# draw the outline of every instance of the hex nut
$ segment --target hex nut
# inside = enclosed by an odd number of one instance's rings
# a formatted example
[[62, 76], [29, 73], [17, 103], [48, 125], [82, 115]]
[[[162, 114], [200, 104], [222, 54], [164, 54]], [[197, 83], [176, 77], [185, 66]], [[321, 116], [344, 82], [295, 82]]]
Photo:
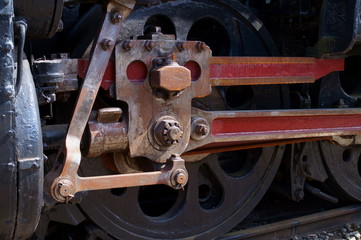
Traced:
[[203, 118], [198, 117], [194, 117], [193, 119], [192, 117], [191, 130], [191, 138], [198, 141], [202, 140], [208, 136], [210, 132], [210, 127], [207, 121]]
[[172, 92], [173, 91], [181, 91], [190, 86], [191, 84], [191, 71], [186, 68], [178, 65], [177, 63], [173, 62], [172, 64], [160, 67], [152, 71], [150, 75], [151, 79], [150, 79], [152, 87]]
[[167, 146], [177, 145], [181, 140], [183, 136], [183, 132], [181, 127], [179, 123], [175, 120], [171, 119], [163, 119], [157, 123], [155, 129], [154, 127], [154, 132], [155, 138], [160, 145]]

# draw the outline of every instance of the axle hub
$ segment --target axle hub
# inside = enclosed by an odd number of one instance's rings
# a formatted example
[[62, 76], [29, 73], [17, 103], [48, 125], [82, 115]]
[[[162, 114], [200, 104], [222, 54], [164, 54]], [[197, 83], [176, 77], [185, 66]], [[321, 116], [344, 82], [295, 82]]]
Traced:
[[169, 147], [173, 145], [177, 145], [182, 139], [183, 135], [183, 131], [181, 126], [179, 122], [177, 121], [172, 117], [164, 117], [156, 123], [154, 130], [154, 132], [155, 138], [159, 146], [167, 146]]

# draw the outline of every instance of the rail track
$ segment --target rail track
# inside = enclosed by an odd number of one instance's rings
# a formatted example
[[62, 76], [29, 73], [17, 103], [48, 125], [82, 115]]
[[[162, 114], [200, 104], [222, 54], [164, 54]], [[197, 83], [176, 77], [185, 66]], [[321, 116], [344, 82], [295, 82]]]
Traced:
[[319, 233], [326, 235], [326, 231], [328, 231], [330, 236], [335, 235], [337, 239], [345, 239], [341, 236], [339, 236], [331, 232], [336, 231], [342, 232], [342, 229], [345, 230], [345, 225], [351, 226], [351, 223], [354, 229], [346, 229], [349, 231], [358, 230], [358, 227], [361, 222], [361, 204], [358, 204], [334, 209], [326, 211], [323, 211], [308, 215], [259, 226], [243, 230], [228, 233], [217, 239], [220, 240], [241, 240], [245, 239], [250, 240], [255, 239], [260, 240], [265, 239], [304, 239], [302, 236], [312, 235], [311, 238]]

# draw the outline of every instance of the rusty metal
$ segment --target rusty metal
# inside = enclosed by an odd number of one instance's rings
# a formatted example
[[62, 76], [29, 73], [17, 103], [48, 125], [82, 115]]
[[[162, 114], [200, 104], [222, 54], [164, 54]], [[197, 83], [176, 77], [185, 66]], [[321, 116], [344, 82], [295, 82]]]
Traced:
[[[208, 84], [214, 86], [256, 85], [289, 84], [312, 83], [332, 72], [344, 70], [344, 59], [319, 59], [307, 57], [210, 57], [208, 61], [205, 58], [201, 65], [201, 61], [194, 61], [201, 66], [200, 71], [205, 71], [210, 76]], [[103, 81], [108, 83], [102, 83], [106, 90], [110, 83], [114, 83], [115, 78], [114, 70], [108, 73]], [[187, 47], [189, 50], [189, 43], [185, 42], [177, 42], [175, 46], [180, 55]], [[198, 42], [194, 47], [193, 55], [197, 55], [197, 53], [201, 53], [203, 48], [208, 49], [204, 43]], [[124, 51], [129, 51], [135, 45], [135, 41], [124, 41], [121, 45]], [[153, 50], [155, 42], [151, 42], [153, 47], [149, 47], [150, 41], [148, 41], [143, 44], [149, 52]], [[181, 65], [187, 66], [186, 62], [180, 61]], [[80, 70], [85, 68], [82, 64]], [[193, 59], [189, 59], [188, 64]]]
[[176, 46], [178, 51], [181, 52], [183, 52], [185, 49], [185, 43], [183, 42], [177, 42]]
[[177, 63], [172, 61], [164, 66], [162, 66], [151, 71], [150, 76], [150, 82], [152, 87], [157, 88], [168, 91], [181, 91], [190, 86], [191, 82], [191, 71], [186, 68], [181, 66]]
[[108, 51], [104, 51], [102, 48], [102, 43], [103, 39], [108, 39], [111, 41], [116, 40], [120, 32], [120, 24], [110, 24], [112, 14], [117, 11], [125, 18], [130, 14], [136, 1], [123, 1], [120, 3], [116, 1], [112, 1], [108, 3], [106, 16], [102, 26], [102, 28], [96, 41], [87, 72], [75, 109], [68, 131], [65, 142], [65, 160], [60, 174], [55, 179], [51, 180], [56, 173], [50, 173], [49, 175], [48, 181], [53, 181], [50, 191], [54, 198], [60, 201], [66, 201], [73, 196], [71, 196], [73, 191], [68, 191], [69, 194], [63, 194], [60, 199], [58, 195], [60, 190], [57, 186], [65, 180], [68, 180], [74, 184], [74, 188], [76, 188], [77, 172], [81, 161], [80, 142], [89, 117], [106, 68], [113, 49], [113, 45], [109, 47]]
[[323, 109], [301, 110], [275, 110], [259, 111], [207, 112], [197, 109], [193, 109], [193, 117], [201, 117], [207, 120], [210, 124], [212, 134], [200, 141], [191, 140], [186, 151], [188, 151], [211, 144], [214, 148], [216, 144], [235, 143], [248, 143], [254, 141], [262, 142], [282, 140], [284, 139], [319, 138], [346, 135], [357, 135], [361, 133], [361, 109]]
[[146, 41], [144, 45], [145, 49], [150, 52], [151, 51], [154, 49], [155, 45], [156, 44], [152, 41]]
[[192, 117], [191, 130], [191, 138], [195, 140], [201, 140], [208, 136], [208, 135], [210, 132], [210, 128], [208, 123], [205, 119], [197, 117], [193, 118]]
[[122, 151], [126, 150], [128, 145], [127, 128], [127, 124], [124, 122], [107, 122], [109, 123], [90, 121], [86, 130], [84, 139], [85, 143], [84, 151], [83, 153], [85, 157], [92, 158], [100, 157], [103, 154], [109, 152]]
[[155, 139], [158, 146], [154, 146], [157, 148], [166, 150], [171, 148], [178, 144], [182, 140], [183, 134], [183, 128], [181, 124], [174, 118], [169, 116], [159, 118], [153, 128], [154, 139]]
[[[89, 130], [90, 140], [88, 157], [97, 157], [106, 152], [123, 151], [129, 146], [130, 157], [145, 157], [157, 162], [165, 162], [174, 154], [179, 154], [205, 146], [223, 144], [223, 148], [257, 142], [261, 144], [287, 139], [321, 138], [350, 133], [355, 134], [361, 133], [361, 128], [344, 129], [355, 126], [348, 121], [343, 125], [341, 121], [345, 116], [335, 110], [307, 111], [209, 112], [191, 109], [191, 102], [194, 98], [208, 96], [211, 92], [211, 86], [313, 82], [317, 79], [333, 71], [343, 69], [343, 60], [320, 60], [312, 58], [252, 58], [244, 57], [236, 58], [212, 57], [209, 47], [204, 42], [179, 42], [171, 40], [162, 40], [159, 36], [151, 40], [128, 40], [117, 45], [115, 53], [115, 65], [110, 66], [110, 81], [115, 70], [115, 92], [117, 100], [124, 101], [129, 105], [128, 129], [114, 118], [107, 124], [107, 112], [98, 113], [98, 122], [89, 122]], [[100, 36], [88, 69], [84, 84], [68, 133], [66, 144], [66, 158], [62, 174], [53, 185], [53, 191], [61, 191], [56, 183], [62, 179], [73, 179], [80, 163], [79, 139], [84, 129], [84, 119], [88, 118], [98, 89], [102, 83], [98, 77], [97, 81], [91, 79], [104, 75], [107, 67], [103, 64], [99, 73], [95, 64], [100, 64], [101, 55], [108, 60], [114, 44], [113, 38], [103, 33], [112, 29], [105, 23]], [[189, 62], [194, 62], [199, 66], [196, 78], [192, 78], [192, 69], [185, 68]], [[145, 72], [143, 79], [130, 77], [132, 72]], [[109, 9], [107, 19], [115, 24], [111, 19], [114, 9]], [[326, 121], [326, 129], [321, 129], [318, 121]], [[357, 120], [358, 116], [345, 113], [352, 120]], [[191, 117], [198, 120], [191, 123]], [[152, 111], [144, 111], [151, 106]], [[361, 121], [354, 121], [355, 125]], [[108, 176], [101, 176], [108, 180]], [[150, 74], [146, 73], [151, 68]]]
[[[124, 50], [127, 51], [128, 51], [134, 47], [134, 43], [133, 43], [129, 41], [123, 41], [121, 45]], [[114, 78], [115, 80], [115, 75]]]
[[113, 41], [111, 39], [107, 38], [106, 38], [102, 40], [101, 45], [102, 49], [106, 51], [108, 51], [112, 50], [112, 49], [114, 45]]
[[142, 186], [161, 184], [167, 185], [175, 189], [182, 189], [187, 184], [188, 178], [188, 174], [185, 168], [184, 160], [179, 157], [179, 155], [172, 155], [165, 166], [160, 171], [125, 174], [110, 175], [91, 177], [80, 177], [76, 174], [73, 179], [63, 178], [59, 179], [52, 188], [52, 195], [54, 199], [60, 202], [66, 202], [72, 198], [77, 192], [93, 190], [98, 190], [129, 187]]
[[210, 66], [210, 81], [213, 86], [249, 85], [270, 84], [284, 84], [307, 83], [313, 83], [318, 79], [334, 71], [344, 71], [344, 59], [321, 59], [302, 57], [212, 57], [209, 62]]
[[[190, 136], [191, 114], [191, 102], [193, 98], [208, 96], [211, 92], [211, 87], [209, 81], [208, 60], [211, 55], [210, 49], [207, 46], [204, 52], [195, 51], [198, 42], [190, 41], [184, 43], [185, 50], [181, 52], [177, 52], [177, 41], [169, 40], [152, 40], [154, 47], [150, 52], [144, 47], [149, 40], [129, 40], [134, 46], [129, 50], [124, 50], [121, 44], [117, 45], [115, 53], [116, 59], [116, 96], [117, 100], [128, 102], [129, 110], [129, 127], [128, 132], [130, 157], [145, 157], [157, 162], [164, 162], [173, 154], [182, 154], [187, 147]], [[149, 75], [143, 81], [132, 81], [124, 70], [133, 65], [132, 63], [141, 61], [146, 69], [153, 69], [154, 63], [159, 59], [171, 59], [183, 66], [190, 61], [194, 61], [198, 63], [202, 70], [197, 81], [191, 81], [190, 86], [185, 88], [182, 93], [162, 91], [153, 88], [150, 84]], [[159, 119], [170, 117], [183, 126], [182, 133], [182, 138], [177, 144], [168, 146], [154, 136], [154, 129]], [[166, 88], [173, 90], [183, 89], [171, 86]], [[142, 69], [134, 68], [133, 71], [138, 71]], [[187, 75], [187, 86], [190, 79]], [[177, 67], [176, 70], [181, 69]]]
[[112, 108], [103, 108], [98, 110], [96, 118], [96, 121], [104, 123], [111, 123], [118, 122], [120, 119], [122, 115], [122, 111], [120, 108], [114, 107]]

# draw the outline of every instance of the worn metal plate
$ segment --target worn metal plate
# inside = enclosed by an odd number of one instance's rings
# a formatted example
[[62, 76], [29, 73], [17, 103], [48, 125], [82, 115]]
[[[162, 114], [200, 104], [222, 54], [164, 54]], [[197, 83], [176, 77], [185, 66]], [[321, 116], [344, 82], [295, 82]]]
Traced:
[[[151, 41], [155, 44], [150, 51], [145, 47], [150, 41], [132, 41], [133, 47], [129, 50], [125, 50], [121, 44], [117, 45], [116, 50], [116, 99], [127, 102], [129, 106], [129, 128], [128, 133], [129, 139], [130, 155], [133, 157], [141, 156], [146, 157], [155, 161], [164, 162], [174, 153], [182, 154], [188, 143], [190, 136], [191, 110], [191, 100], [196, 97], [202, 97], [211, 93], [211, 87], [209, 83], [209, 77], [208, 60], [211, 55], [211, 50], [207, 47], [202, 51], [197, 50], [197, 42], [184, 42], [184, 51], [177, 51], [177, 41]], [[154, 58], [163, 57], [168, 53], [175, 53], [175, 60], [182, 66], [188, 62], [193, 61], [200, 65], [201, 72], [199, 77], [196, 81], [192, 81], [191, 86], [187, 88], [178, 96], [174, 98], [168, 99], [159, 98], [155, 96], [149, 82], [149, 76], [139, 81], [133, 81], [127, 76], [128, 66], [132, 63], [141, 61], [148, 71], [153, 67], [152, 62]], [[158, 118], [165, 116], [170, 116], [176, 119], [184, 128], [183, 141], [171, 148], [162, 148], [154, 145], [152, 137], [152, 128]]]

